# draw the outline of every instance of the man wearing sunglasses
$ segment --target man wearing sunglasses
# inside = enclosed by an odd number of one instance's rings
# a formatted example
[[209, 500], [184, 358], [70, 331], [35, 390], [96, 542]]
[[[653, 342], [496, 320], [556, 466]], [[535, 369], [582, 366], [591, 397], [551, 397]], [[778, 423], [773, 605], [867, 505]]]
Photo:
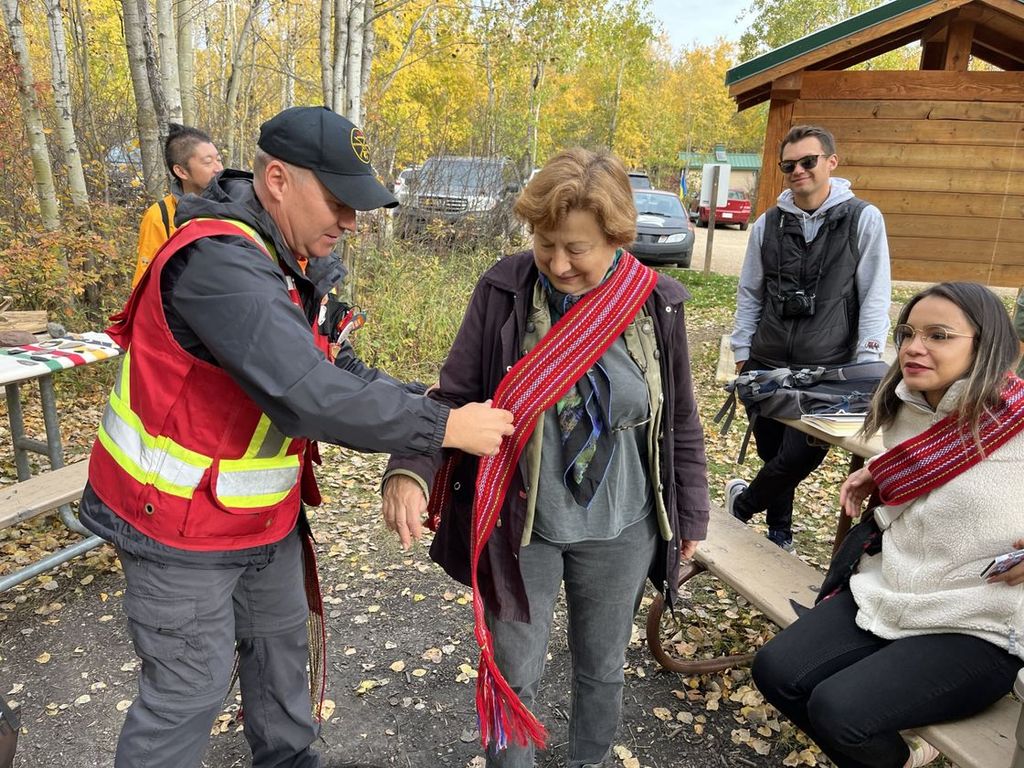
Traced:
[[[890, 265], [884, 222], [879, 209], [853, 196], [849, 181], [831, 176], [838, 164], [834, 136], [823, 127], [793, 126], [781, 144], [779, 165], [788, 188], [779, 197], [776, 205], [759, 217], [751, 229], [738, 287], [735, 327], [730, 341], [739, 371], [840, 365], [880, 359], [889, 329]], [[764, 465], [750, 484], [737, 478], [726, 483], [727, 511], [744, 522], [765, 510], [769, 529], [768, 539], [792, 552], [792, 508], [795, 489], [824, 459], [828, 448], [809, 441], [806, 435], [770, 418], [753, 419], [753, 434]]]

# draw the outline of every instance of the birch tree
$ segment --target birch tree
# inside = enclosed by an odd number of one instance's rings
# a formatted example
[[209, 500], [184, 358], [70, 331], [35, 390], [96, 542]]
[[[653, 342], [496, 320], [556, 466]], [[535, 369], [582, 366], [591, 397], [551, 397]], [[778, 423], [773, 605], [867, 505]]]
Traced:
[[[155, 199], [162, 197], [165, 185], [159, 127], [147, 63], [147, 53], [138, 3], [134, 0], [121, 0], [124, 17], [124, 30], [128, 60], [136, 106], [136, 122], [138, 130], [145, 188], [148, 198]], [[13, 0], [2, 0], [9, 3]]]
[[188, 125], [195, 125], [196, 120], [194, 42], [195, 11], [193, 5], [196, 0], [172, 0], [176, 25], [176, 35], [177, 65], [180, 94], [182, 121]]
[[0, 0], [0, 4], [12, 47], [18, 64], [19, 74], [17, 81], [18, 96], [29, 141], [29, 150], [33, 171], [34, 183], [38, 199], [43, 228], [49, 231], [56, 231], [61, 225], [59, 207], [54, 186], [53, 177], [41, 114], [37, 100], [37, 88], [32, 68], [28, 45], [20, 13], [18, 0]]
[[241, 31], [236, 42], [230, 64], [230, 72], [227, 78], [224, 91], [225, 111], [225, 139], [224, 154], [233, 168], [239, 165], [239, 154], [236, 149], [236, 125], [235, 114], [241, 82], [243, 75], [243, 61], [245, 53], [249, 47], [249, 41], [253, 31], [253, 26], [261, 6], [261, 0], [252, 0]]
[[363, 29], [363, 39], [359, 86], [360, 106], [357, 116], [352, 121], [361, 126], [365, 126], [366, 120], [366, 98], [369, 93], [373, 59], [375, 48], [375, 36], [373, 23], [375, 16], [375, 3], [371, 0], [364, 0]]
[[[345, 93], [346, 97], [344, 114], [354, 123], [360, 123], [363, 51], [366, 6], [372, 4], [365, 0], [350, 0], [349, 10], [347, 22], [348, 27], [345, 81]], [[340, 104], [335, 107], [340, 112]], [[335, 23], [341, 23], [339, 18]]]
[[320, 4], [319, 43], [319, 56], [323, 105], [333, 109], [333, 84], [334, 80], [333, 37], [333, 14], [334, 0], [321, 0]]
[[178, 69], [177, 30], [174, 10], [175, 0], [156, 0], [156, 34], [160, 79], [166, 103], [166, 121], [179, 123], [183, 122], [181, 89]]
[[57, 131], [61, 144], [67, 169], [69, 189], [73, 206], [80, 211], [88, 211], [89, 204], [88, 195], [77, 137], [72, 119], [72, 109], [68, 69], [68, 55], [63, 23], [63, 15], [60, 0], [45, 0], [45, 4], [51, 51], [51, 72], [57, 121]]
[[344, 114], [347, 104], [347, 96], [345, 90], [347, 82], [345, 68], [347, 60], [348, 38], [349, 29], [348, 20], [350, 0], [335, 0], [333, 7], [333, 32], [332, 72], [331, 95], [328, 105], [339, 114]]

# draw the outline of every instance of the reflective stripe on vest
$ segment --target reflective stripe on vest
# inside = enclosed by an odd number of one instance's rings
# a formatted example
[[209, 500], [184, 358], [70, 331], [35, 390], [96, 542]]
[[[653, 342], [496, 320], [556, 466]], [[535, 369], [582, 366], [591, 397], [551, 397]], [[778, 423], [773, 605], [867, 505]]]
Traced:
[[[168, 436], [150, 434], [131, 406], [130, 385], [131, 349], [124, 353], [120, 373], [112, 389], [98, 433], [98, 439], [119, 467], [140, 484], [151, 485], [165, 493], [190, 500], [207, 470], [213, 466], [213, 458], [184, 447]], [[219, 502], [226, 507], [247, 509], [271, 506], [284, 500], [298, 483], [302, 456], [287, 453], [294, 441], [279, 431], [265, 414], [261, 414], [247, 448], [240, 459], [219, 459], [213, 491]], [[230, 222], [249, 234], [265, 252], [271, 251], [255, 231], [241, 222]]]

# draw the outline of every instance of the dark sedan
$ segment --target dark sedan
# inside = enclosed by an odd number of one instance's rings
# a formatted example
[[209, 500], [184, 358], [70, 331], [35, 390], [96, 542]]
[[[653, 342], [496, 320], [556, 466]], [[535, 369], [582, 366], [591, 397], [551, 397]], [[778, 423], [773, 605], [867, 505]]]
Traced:
[[693, 225], [677, 196], [672, 193], [653, 190], [634, 190], [633, 194], [637, 212], [637, 238], [629, 249], [642, 262], [652, 264], [675, 264], [684, 268], [690, 266], [694, 241]]

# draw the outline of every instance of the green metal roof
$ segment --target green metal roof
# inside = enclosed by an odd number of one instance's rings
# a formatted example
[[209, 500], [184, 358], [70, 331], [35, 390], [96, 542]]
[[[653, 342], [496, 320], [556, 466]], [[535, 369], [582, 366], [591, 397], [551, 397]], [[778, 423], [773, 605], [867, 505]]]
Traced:
[[728, 86], [790, 60], [908, 12], [935, 2], [935, 0], [892, 0], [841, 22], [808, 35], [734, 67], [726, 72], [725, 84]]
[[[726, 156], [727, 160], [733, 170], [741, 170], [760, 171], [762, 162], [761, 155], [753, 153], [733, 153], [729, 152]], [[683, 166], [688, 169], [702, 168], [704, 164], [718, 162], [714, 153], [684, 152], [679, 153], [678, 157]]]

